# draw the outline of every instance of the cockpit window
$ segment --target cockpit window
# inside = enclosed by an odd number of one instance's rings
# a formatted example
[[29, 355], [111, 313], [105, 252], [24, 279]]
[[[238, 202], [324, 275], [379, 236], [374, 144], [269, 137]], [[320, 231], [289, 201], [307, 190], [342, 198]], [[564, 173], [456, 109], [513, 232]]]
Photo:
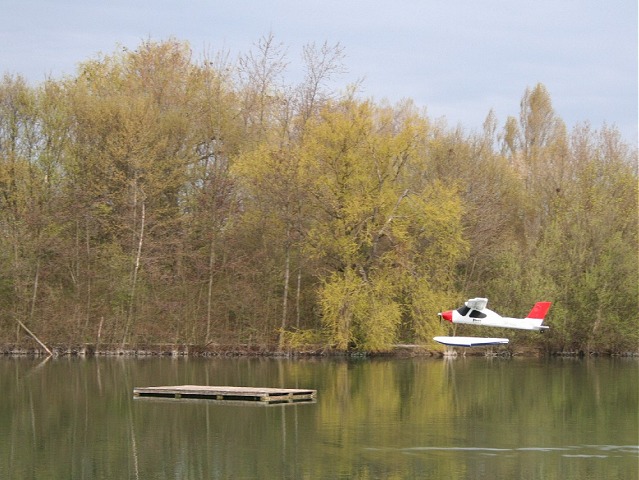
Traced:
[[471, 309], [470, 308], [466, 306], [463, 306], [456, 310], [462, 316], [466, 316]]
[[472, 318], [486, 318], [487, 315], [477, 310], [473, 310], [470, 314], [469, 316]]

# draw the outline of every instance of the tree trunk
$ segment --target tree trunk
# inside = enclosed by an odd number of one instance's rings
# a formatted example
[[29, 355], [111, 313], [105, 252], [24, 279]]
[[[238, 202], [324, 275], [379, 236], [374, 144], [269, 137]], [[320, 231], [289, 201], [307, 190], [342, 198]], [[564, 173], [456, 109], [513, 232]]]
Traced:
[[121, 346], [123, 349], [126, 342], [132, 322], [137, 279], [139, 269], [144, 236], [145, 220], [145, 203], [143, 200], [142, 204], [141, 219], [140, 232], [132, 278], [131, 289], [129, 297], [129, 301], [126, 324]]
[[288, 238], [287, 241], [285, 255], [285, 263], [284, 282], [283, 305], [282, 317], [280, 329], [279, 342], [280, 347], [282, 347], [284, 335], [284, 331], [286, 327], [287, 314], [288, 298], [289, 285], [290, 275], [290, 248]]
[[209, 277], [208, 281], [207, 304], [207, 320], [206, 329], [205, 344], [208, 345], [210, 341], [211, 320], [212, 312], [212, 298], [213, 278], [214, 274], [215, 252], [215, 241], [211, 240], [210, 252], [209, 261]]

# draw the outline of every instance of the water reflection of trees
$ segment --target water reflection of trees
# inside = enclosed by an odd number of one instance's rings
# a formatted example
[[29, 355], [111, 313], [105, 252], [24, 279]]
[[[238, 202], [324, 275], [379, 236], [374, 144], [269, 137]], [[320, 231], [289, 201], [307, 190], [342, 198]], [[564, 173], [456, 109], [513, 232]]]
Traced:
[[[304, 361], [239, 359], [230, 361], [157, 360], [141, 361], [111, 359], [53, 360], [40, 366], [37, 361], [7, 359], [0, 362], [0, 478], [338, 478], [483, 478], [477, 472], [489, 472], [494, 478], [516, 478], [531, 472], [546, 472], [529, 478], [553, 478], [553, 472], [562, 472], [569, 477], [588, 464], [573, 462], [573, 471], [567, 472], [561, 454], [541, 453], [539, 449], [581, 444], [586, 430], [592, 442], [628, 435], [628, 422], [637, 423], [637, 369], [620, 368], [616, 361], [597, 362], [502, 359], [465, 359], [460, 357], [451, 361], [423, 360]], [[132, 387], [156, 384], [223, 384], [317, 388], [319, 397], [315, 404], [272, 407], [221, 406], [207, 401], [161, 401], [132, 399]], [[637, 459], [629, 456], [591, 468], [604, 468], [622, 478], [635, 466]]]

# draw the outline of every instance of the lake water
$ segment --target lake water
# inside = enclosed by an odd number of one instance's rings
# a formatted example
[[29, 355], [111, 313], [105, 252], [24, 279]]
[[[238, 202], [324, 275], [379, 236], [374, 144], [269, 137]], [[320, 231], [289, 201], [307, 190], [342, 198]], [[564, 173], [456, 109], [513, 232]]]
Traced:
[[[0, 478], [5, 479], [491, 479], [587, 480], [614, 479], [636, 480], [639, 476], [639, 361], [635, 359], [572, 359], [469, 358], [460, 357], [448, 359], [385, 359], [381, 360], [228, 358], [212, 359], [161, 358], [62, 358], [56, 359], [0, 358]], [[221, 404], [214, 401], [133, 398], [133, 387], [186, 384], [310, 388], [319, 391], [316, 402], [274, 406]]]

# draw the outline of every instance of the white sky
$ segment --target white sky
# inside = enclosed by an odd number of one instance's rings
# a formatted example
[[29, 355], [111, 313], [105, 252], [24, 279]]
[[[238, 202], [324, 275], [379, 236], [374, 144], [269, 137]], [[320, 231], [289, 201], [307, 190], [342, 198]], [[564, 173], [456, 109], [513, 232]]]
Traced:
[[479, 130], [491, 107], [502, 126], [508, 115], [518, 116], [520, 100], [526, 88], [542, 82], [550, 93], [556, 113], [571, 127], [586, 120], [598, 130], [604, 123], [617, 126], [626, 142], [637, 145], [638, 89], [638, 0], [368, 0], [279, 0], [0, 0], [0, 73], [20, 74], [35, 84], [50, 76], [74, 75], [78, 63], [115, 51], [117, 44], [133, 49], [146, 39], [163, 40], [171, 37], [189, 42], [198, 61], [204, 53], [230, 52], [232, 58], [249, 51], [260, 38], [270, 33], [287, 48], [291, 73], [302, 66], [301, 51], [304, 44], [340, 43], [345, 49], [347, 73], [333, 86], [337, 89], [363, 78], [362, 96], [395, 101], [410, 97], [433, 118], [445, 118], [450, 126], [460, 125], [468, 132]]

